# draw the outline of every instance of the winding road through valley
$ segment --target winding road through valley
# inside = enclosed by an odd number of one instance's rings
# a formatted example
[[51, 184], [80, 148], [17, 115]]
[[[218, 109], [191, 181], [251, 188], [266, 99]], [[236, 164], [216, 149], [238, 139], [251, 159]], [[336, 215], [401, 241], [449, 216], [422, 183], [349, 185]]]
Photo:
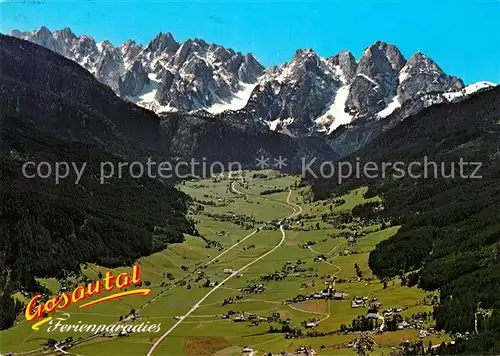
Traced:
[[[188, 317], [212, 294], [218, 289], [220, 288], [229, 280], [246, 269], [272, 253], [282, 245], [286, 237], [285, 231], [282, 224], [280, 230], [282, 235], [281, 239], [277, 245], [267, 252], [235, 271], [216, 286], [215, 286], [209, 291], [183, 316], [157, 340], [147, 353], [147, 356], [151, 356], [165, 338], [169, 335]], [[293, 191], [290, 189], [285, 203], [293, 209], [293, 213], [285, 217], [288, 218], [293, 218], [302, 212], [302, 208], [298, 205], [290, 202], [290, 198]], [[253, 232], [208, 262], [207, 265], [211, 263], [241, 243], [255, 234], [258, 230], [258, 229]], [[246, 194], [238, 190], [235, 186], [236, 181], [233, 181], [231, 187], [233, 191], [244, 196]]]

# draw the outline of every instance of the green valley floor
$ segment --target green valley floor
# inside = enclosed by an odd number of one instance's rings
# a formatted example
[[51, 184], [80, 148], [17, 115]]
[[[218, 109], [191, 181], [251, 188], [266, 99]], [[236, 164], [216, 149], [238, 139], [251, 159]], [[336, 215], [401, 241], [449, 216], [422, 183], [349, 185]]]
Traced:
[[[365, 188], [352, 191], [344, 196], [324, 201], [311, 202], [309, 187], [300, 186], [300, 178], [271, 171], [250, 171], [237, 174], [183, 182], [178, 188], [192, 197], [191, 218], [195, 220], [200, 236], [186, 235], [184, 243], [170, 245], [166, 250], [140, 259], [141, 277], [153, 291], [148, 297], [138, 296], [124, 298], [85, 309], [72, 306], [67, 310], [72, 321], [90, 324], [110, 324], [129, 319], [130, 315], [137, 314], [134, 323], [148, 322], [162, 325], [159, 333], [131, 333], [125, 336], [106, 337], [89, 333], [48, 333], [45, 326], [34, 332], [22, 314], [13, 327], [0, 333], [0, 352], [23, 354], [127, 355], [240, 355], [244, 350], [253, 355], [277, 354], [282, 351], [292, 352], [304, 347], [322, 355], [356, 355], [352, 345], [362, 336], [360, 331], [345, 331], [344, 326], [352, 324], [357, 317], [368, 313], [368, 305], [378, 302], [382, 305], [375, 329], [362, 332], [374, 344], [370, 354], [388, 354], [407, 340], [423, 340], [425, 346], [450, 340], [448, 336], [437, 332], [421, 335], [413, 323], [418, 313], [432, 314], [431, 294], [416, 288], [403, 287], [399, 279], [383, 282], [373, 276], [368, 266], [369, 252], [380, 242], [396, 233], [400, 227], [357, 221], [343, 224], [323, 218], [322, 215], [339, 213], [369, 201], [380, 201], [380, 198], [364, 199]], [[63, 285], [72, 287], [105, 274], [106, 268], [89, 264], [82, 266], [80, 275], [68, 275], [67, 280], [41, 279], [40, 283], [56, 294]], [[410, 326], [394, 331], [378, 332], [378, 326], [385, 322], [384, 311], [398, 311]], [[61, 340], [72, 335], [71, 346], [62, 352], [46, 346], [48, 339]], [[430, 329], [433, 321], [429, 318], [420, 322], [421, 328]], [[352, 302], [357, 297], [364, 302], [354, 308]], [[130, 271], [130, 266], [112, 270], [116, 272]], [[323, 297], [329, 290], [338, 297]], [[22, 293], [16, 296], [26, 302]], [[63, 313], [57, 310], [55, 317]]]

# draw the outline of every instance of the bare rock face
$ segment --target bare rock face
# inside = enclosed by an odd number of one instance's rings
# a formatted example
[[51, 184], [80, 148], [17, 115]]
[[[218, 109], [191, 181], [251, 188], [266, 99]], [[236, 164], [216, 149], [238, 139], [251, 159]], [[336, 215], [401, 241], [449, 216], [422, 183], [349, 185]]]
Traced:
[[126, 97], [133, 97], [139, 95], [143, 89], [145, 87], [151, 82], [146, 71], [139, 60], [135, 60], [130, 69], [126, 71], [124, 75], [120, 78], [120, 82], [119, 91], [121, 96]]
[[350, 88], [350, 89], [346, 104], [349, 112], [355, 115], [369, 115], [381, 110], [385, 107], [385, 102], [384, 100], [385, 96], [379, 84], [367, 76], [356, 76]]
[[256, 81], [262, 74], [264, 68], [257, 60], [254, 56], [250, 54], [246, 54], [238, 67], [238, 78], [243, 82], [248, 83], [252, 83]]
[[122, 55], [119, 49], [112, 46], [110, 42], [106, 41], [100, 44], [101, 48], [100, 54], [96, 63], [95, 74], [94, 74], [99, 81], [111, 87], [115, 92], [119, 93], [120, 78], [124, 65]]
[[384, 77], [391, 74], [394, 75], [403, 67], [406, 62], [402, 55], [396, 47], [390, 44], [379, 41], [366, 49], [359, 62], [357, 74], [363, 74], [379, 82], [382, 82]]
[[430, 93], [435, 93], [452, 92], [460, 90], [465, 87], [462, 80], [456, 77], [446, 75], [438, 65], [431, 59], [421, 52], [416, 52], [409, 60], [405, 66], [401, 71], [399, 78], [400, 82], [398, 89], [398, 96], [404, 101]]
[[135, 41], [129, 40], [126, 41], [126, 42], [119, 47], [121, 53], [125, 64], [126, 65], [134, 61], [134, 60], [139, 54], [143, 49], [142, 46], [138, 45]]
[[329, 59], [330, 63], [334, 66], [338, 66], [341, 70], [346, 79], [346, 81], [349, 85], [353, 81], [356, 75], [357, 67], [358, 65], [354, 57], [351, 52], [347, 51], [343, 51], [333, 56]]
[[[172, 54], [176, 52], [180, 46], [180, 44], [176, 42], [171, 33], [165, 33], [160, 32], [147, 46], [144, 51], [146, 55], [151, 56], [149, 57], [155, 57], [164, 53]], [[148, 59], [154, 59], [150, 58]]]
[[350, 111], [361, 116], [374, 114], [384, 108], [386, 104], [385, 98], [395, 96], [398, 83], [398, 73], [406, 62], [400, 51], [393, 45], [378, 41], [366, 49], [359, 62], [357, 69], [357, 75], [351, 87], [347, 101], [347, 105]]

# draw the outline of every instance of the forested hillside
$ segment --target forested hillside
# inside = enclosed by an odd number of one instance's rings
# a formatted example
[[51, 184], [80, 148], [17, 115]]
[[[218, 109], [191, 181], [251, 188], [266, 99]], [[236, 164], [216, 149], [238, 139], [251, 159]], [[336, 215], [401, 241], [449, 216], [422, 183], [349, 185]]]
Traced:
[[[173, 183], [145, 178], [133, 179], [127, 174], [120, 178], [108, 179], [104, 185], [99, 182], [100, 163], [139, 160], [149, 157], [168, 159], [168, 141], [156, 115], [119, 99], [111, 90], [98, 82], [87, 72], [74, 63], [34, 44], [0, 35], [0, 61], [2, 65], [0, 76], [0, 320], [0, 328], [7, 328], [12, 324], [21, 307], [10, 296], [16, 290], [36, 288], [35, 277], [60, 277], [70, 271], [78, 271], [81, 263], [94, 262], [106, 266], [130, 265], [138, 258], [166, 248], [168, 244], [183, 241], [183, 233], [195, 233], [193, 223], [186, 218], [188, 197], [174, 188]], [[74, 163], [79, 167], [88, 163], [79, 185], [74, 183], [76, 177], [72, 175], [56, 184], [53, 173], [48, 179], [37, 177], [29, 179], [22, 174], [22, 165], [27, 162], [48, 162], [53, 168], [56, 162]]]
[[172, 137], [170, 149], [172, 154], [189, 160], [194, 157], [199, 160], [204, 159], [208, 162], [220, 162], [224, 165], [228, 162], [239, 162], [244, 169], [252, 169], [256, 167], [256, 159], [262, 156], [269, 159], [270, 166], [274, 163], [273, 158], [281, 157], [286, 158], [286, 166], [281, 168], [288, 171], [301, 172], [302, 157], [307, 161], [315, 157], [328, 160], [337, 159], [338, 155], [322, 140], [316, 137], [293, 138], [289, 136], [268, 130], [258, 126], [249, 127], [242, 115], [236, 112], [224, 113], [224, 117], [218, 118], [179, 114], [170, 114], [163, 116], [164, 120], [162, 124], [164, 128]]
[[[315, 180], [314, 190], [316, 197], [324, 197], [358, 186], [369, 184], [370, 188], [367, 194], [371, 196], [379, 194], [384, 197], [385, 209], [376, 213], [391, 217], [395, 223], [402, 224], [400, 231], [393, 237], [379, 244], [370, 256], [370, 266], [377, 276], [390, 278], [409, 273], [410, 286], [417, 284], [422, 288], [429, 290], [440, 289], [440, 305], [435, 309], [436, 327], [453, 332], [474, 332], [476, 315], [481, 336], [459, 344], [449, 353], [500, 353], [500, 330], [499, 326], [500, 295], [500, 163], [500, 87], [489, 91], [479, 94], [460, 104], [435, 106], [407, 119], [363, 149], [347, 158], [353, 162], [358, 155], [362, 162], [373, 161], [380, 163], [402, 161], [408, 164], [413, 161], [422, 161], [424, 156], [438, 163], [438, 171], [445, 162], [445, 174], [450, 175], [452, 162], [456, 162], [455, 173], [459, 175], [458, 163], [461, 157], [466, 162], [481, 162], [480, 179], [460, 178], [395, 178], [390, 175], [385, 179], [352, 179], [341, 186], [337, 186], [330, 180]], [[467, 166], [464, 170], [464, 174], [471, 174], [475, 167]], [[423, 168], [414, 167], [414, 173], [423, 172]]]

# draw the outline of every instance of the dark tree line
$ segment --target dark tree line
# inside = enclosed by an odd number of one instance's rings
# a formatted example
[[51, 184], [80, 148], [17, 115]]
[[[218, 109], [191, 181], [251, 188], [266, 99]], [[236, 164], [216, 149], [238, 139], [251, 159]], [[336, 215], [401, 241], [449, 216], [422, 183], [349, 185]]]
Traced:
[[[19, 310], [19, 304], [10, 298], [11, 292], [34, 285], [34, 277], [63, 277], [66, 271], [79, 271], [80, 263], [91, 262], [110, 267], [132, 264], [137, 258], [165, 249], [170, 243], [183, 242], [183, 233], [195, 233], [194, 224], [185, 217], [189, 200], [186, 195], [173, 188], [172, 184], [150, 179], [134, 179], [125, 177], [110, 180], [108, 184], [100, 184], [97, 178], [99, 166], [96, 162], [117, 161], [117, 158], [107, 153], [95, 145], [59, 140], [28, 125], [23, 125], [12, 118], [0, 131], [0, 227], [0, 255], [2, 259], [0, 266], [0, 306], [1, 310], [0, 325], [5, 328], [10, 326]], [[72, 179], [64, 180], [57, 186], [53, 180], [39, 178], [27, 179], [21, 173], [24, 160], [18, 158], [28, 156], [34, 161], [46, 161], [90, 162], [87, 171], [79, 185], [75, 185]]]

